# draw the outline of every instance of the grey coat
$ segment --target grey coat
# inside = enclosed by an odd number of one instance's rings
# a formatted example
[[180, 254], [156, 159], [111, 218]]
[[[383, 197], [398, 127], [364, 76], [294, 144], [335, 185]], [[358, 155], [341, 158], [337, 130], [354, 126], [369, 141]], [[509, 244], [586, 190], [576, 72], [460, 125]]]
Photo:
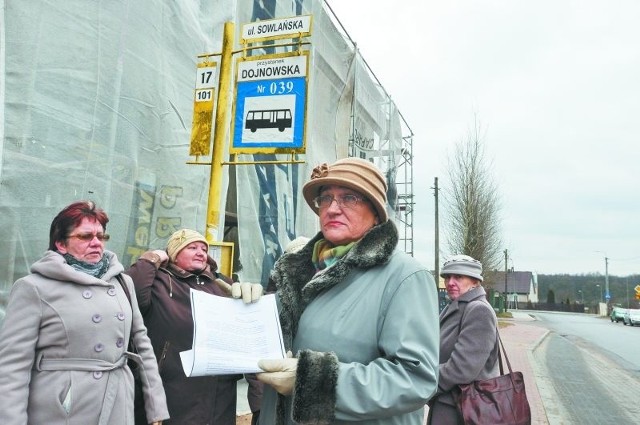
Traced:
[[438, 335], [437, 298], [436, 287], [430, 272], [411, 257], [397, 249], [397, 230], [391, 221], [373, 228], [335, 265], [316, 274], [311, 259], [313, 244], [323, 236], [319, 233], [307, 246], [297, 253], [283, 255], [277, 263], [272, 276], [281, 301], [280, 317], [285, 347], [298, 354], [298, 364], [295, 387], [292, 397], [278, 396], [271, 387], [265, 385], [260, 424], [288, 423], [379, 424], [423, 424], [423, 406], [437, 388]]
[[458, 423], [457, 413], [452, 392], [456, 390], [458, 384], [465, 384], [477, 380], [482, 380], [499, 376], [498, 357], [497, 319], [493, 309], [486, 299], [486, 293], [482, 287], [477, 287], [463, 294], [456, 300], [451, 302], [440, 314], [440, 358], [438, 391], [435, 396], [430, 402], [430, 424], [453, 424]]
[[105, 275], [100, 279], [74, 269], [57, 252], [47, 251], [43, 258], [32, 265], [31, 274], [16, 281], [11, 290], [3, 326], [0, 332], [0, 421], [3, 425], [49, 424], [80, 425], [94, 424], [105, 425], [133, 425], [133, 377], [127, 365], [127, 345], [132, 331], [139, 356], [134, 356], [140, 363], [145, 378], [146, 408], [148, 417], [154, 421], [168, 419], [165, 397], [154, 354], [136, 302], [133, 284], [130, 278], [124, 277], [133, 301], [133, 309], [116, 277], [125, 270], [112, 252], [104, 251], [110, 260], [110, 266]]

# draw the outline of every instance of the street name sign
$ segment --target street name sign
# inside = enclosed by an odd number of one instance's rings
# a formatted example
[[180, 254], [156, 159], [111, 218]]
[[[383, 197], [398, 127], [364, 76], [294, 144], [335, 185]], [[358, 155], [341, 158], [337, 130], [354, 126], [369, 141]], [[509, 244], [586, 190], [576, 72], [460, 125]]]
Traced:
[[275, 153], [304, 152], [304, 139], [306, 107], [308, 60], [308, 52], [302, 52], [268, 55], [239, 59], [237, 67], [234, 110], [232, 127], [233, 133], [230, 153]]
[[241, 43], [253, 42], [258, 41], [287, 38], [308, 37], [311, 33], [312, 15], [303, 15], [284, 18], [259, 21], [244, 24], [242, 28]]

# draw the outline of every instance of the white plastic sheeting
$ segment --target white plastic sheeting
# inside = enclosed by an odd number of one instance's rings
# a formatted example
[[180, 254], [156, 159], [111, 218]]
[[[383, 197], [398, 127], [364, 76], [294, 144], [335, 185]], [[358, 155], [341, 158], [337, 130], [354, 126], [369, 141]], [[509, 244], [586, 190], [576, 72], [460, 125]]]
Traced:
[[[4, 7], [0, 11], [0, 94], [0, 137], [0, 310], [12, 282], [29, 272], [29, 266], [46, 251], [50, 221], [61, 208], [77, 199], [92, 199], [110, 215], [108, 247], [127, 265], [147, 248], [162, 248], [171, 232], [185, 226], [204, 232], [209, 185], [209, 166], [187, 164], [192, 115], [194, 81], [198, 54], [220, 52], [223, 22], [236, 22], [236, 43], [243, 22], [304, 14], [313, 14], [306, 136], [307, 153], [298, 157], [307, 163], [299, 165], [236, 165], [226, 204], [229, 167], [224, 168], [221, 210], [237, 216], [239, 227], [219, 236], [236, 241], [236, 268], [243, 280], [266, 282], [269, 270], [288, 242], [300, 235], [310, 236], [318, 232], [317, 219], [304, 202], [300, 190], [314, 165], [353, 155], [371, 159], [393, 178], [402, 161], [398, 158], [403, 147], [402, 123], [395, 106], [369, 72], [361, 57], [335, 24], [321, 1], [260, 1], [88, 0], [42, 1], [0, 0]], [[274, 159], [272, 155], [241, 155], [244, 160]]]

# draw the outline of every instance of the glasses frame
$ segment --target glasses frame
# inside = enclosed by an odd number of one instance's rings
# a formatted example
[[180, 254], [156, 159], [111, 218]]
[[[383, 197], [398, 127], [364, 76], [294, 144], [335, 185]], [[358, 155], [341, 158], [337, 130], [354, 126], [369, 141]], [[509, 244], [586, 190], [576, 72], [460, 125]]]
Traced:
[[[334, 202], [341, 208], [346, 208], [351, 209], [355, 208], [358, 204], [367, 201], [364, 197], [354, 194], [345, 194], [337, 197], [332, 195], [319, 195], [313, 199], [314, 206], [319, 209], [326, 209], [330, 207]], [[323, 206], [323, 201], [327, 201], [325, 200], [330, 200], [327, 204]], [[344, 198], [353, 198], [353, 203], [352, 201], [348, 201]]]
[[74, 238], [84, 242], [89, 242], [96, 238], [101, 242], [105, 242], [109, 240], [110, 239], [110, 235], [106, 233], [79, 233], [81, 234], [76, 234], [68, 235], [67, 238]]

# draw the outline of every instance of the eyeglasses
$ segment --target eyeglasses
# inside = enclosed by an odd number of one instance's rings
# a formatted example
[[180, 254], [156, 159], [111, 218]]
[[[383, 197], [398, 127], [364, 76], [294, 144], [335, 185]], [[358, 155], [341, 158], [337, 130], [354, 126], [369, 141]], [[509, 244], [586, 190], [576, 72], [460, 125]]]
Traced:
[[96, 237], [100, 242], [107, 241], [111, 238], [109, 234], [97, 233], [96, 234], [92, 233], [79, 233], [81, 234], [69, 235], [68, 238], [76, 238], [82, 241], [87, 242], [92, 240]]
[[339, 207], [349, 208], [353, 208], [360, 202], [364, 201], [364, 198], [353, 194], [348, 194], [336, 197], [329, 195], [322, 195], [315, 198], [313, 200], [315, 207], [321, 209], [329, 208], [335, 200]]

